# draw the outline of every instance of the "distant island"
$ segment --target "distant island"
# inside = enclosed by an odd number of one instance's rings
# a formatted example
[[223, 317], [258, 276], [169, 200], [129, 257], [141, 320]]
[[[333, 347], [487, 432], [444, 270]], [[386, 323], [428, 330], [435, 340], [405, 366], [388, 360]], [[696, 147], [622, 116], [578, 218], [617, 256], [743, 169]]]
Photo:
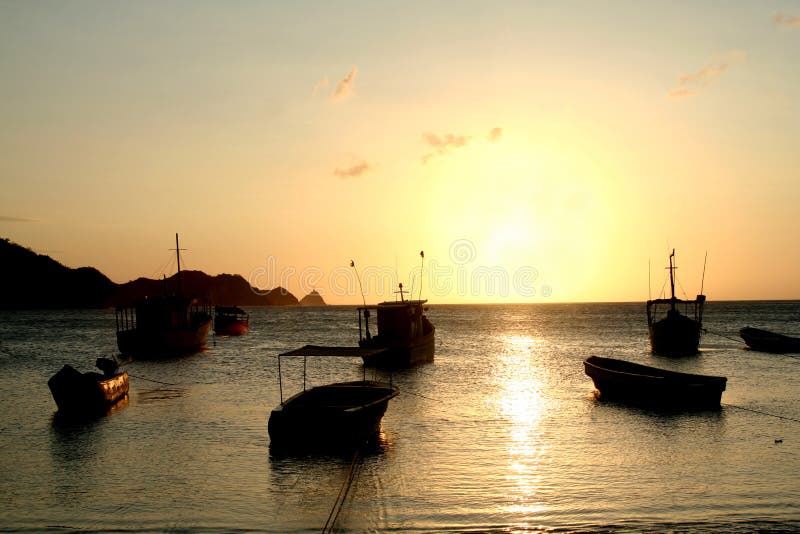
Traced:
[[322, 297], [316, 290], [312, 290], [312, 292], [300, 299], [299, 304], [301, 306], [325, 306], [326, 304]]
[[[0, 309], [99, 308], [126, 305], [149, 296], [175, 292], [177, 287], [177, 274], [163, 280], [141, 278], [122, 284], [117, 284], [93, 267], [69, 268], [51, 258], [11, 242], [7, 239], [0, 238]], [[267, 291], [254, 288], [240, 275], [222, 274], [213, 277], [200, 271], [181, 271], [181, 284], [184, 294], [209, 299], [212, 304], [224, 306], [236, 305], [253, 306], [298, 305], [298, 299], [287, 290], [279, 287]]]

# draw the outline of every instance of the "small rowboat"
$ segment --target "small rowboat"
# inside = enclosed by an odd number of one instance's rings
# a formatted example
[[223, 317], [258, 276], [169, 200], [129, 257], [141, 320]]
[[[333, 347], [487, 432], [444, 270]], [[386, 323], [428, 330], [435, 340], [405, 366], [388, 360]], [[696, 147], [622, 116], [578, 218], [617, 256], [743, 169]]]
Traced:
[[[310, 356], [355, 356], [335, 351], [329, 352], [323, 347], [306, 347], [278, 355], [278, 373], [281, 402], [271, 411], [268, 423], [271, 451], [278, 454], [293, 451], [357, 449], [374, 440], [380, 430], [380, 425], [390, 400], [399, 394], [398, 388], [388, 383], [364, 379], [360, 381], [340, 382], [306, 388], [306, 359]], [[303, 374], [303, 390], [284, 400], [280, 361], [285, 356], [300, 356], [304, 357]]]
[[800, 338], [791, 337], [786, 335], [771, 332], [766, 330], [750, 327], [745, 327], [740, 330], [740, 335], [750, 349], [759, 351], [775, 353], [795, 353], [800, 352]]
[[129, 389], [129, 377], [127, 372], [118, 372], [117, 363], [106, 358], [98, 358], [97, 365], [104, 373], [91, 372], [81, 373], [69, 365], [66, 365], [48, 380], [48, 385], [60, 414], [87, 416], [103, 414], [127, 396]]
[[722, 377], [684, 373], [667, 370], [622, 360], [592, 356], [584, 361], [585, 372], [593, 381], [596, 388], [600, 393], [600, 398], [621, 400], [640, 404], [679, 409], [716, 409], [720, 407], [722, 393], [726, 388], [727, 377]]

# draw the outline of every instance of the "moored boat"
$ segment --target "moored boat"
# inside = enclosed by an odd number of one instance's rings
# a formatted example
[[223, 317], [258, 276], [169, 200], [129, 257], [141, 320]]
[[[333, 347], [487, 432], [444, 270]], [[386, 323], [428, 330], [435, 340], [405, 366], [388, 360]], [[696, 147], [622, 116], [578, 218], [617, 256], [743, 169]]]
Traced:
[[649, 338], [652, 352], [656, 354], [668, 356], [684, 356], [693, 355], [698, 353], [702, 327], [703, 310], [706, 298], [702, 293], [697, 295], [695, 300], [683, 300], [675, 297], [675, 279], [674, 272], [677, 268], [674, 264], [675, 250], [669, 256], [669, 270], [671, 297], [667, 299], [653, 299], [647, 301], [646, 306]]
[[[382, 302], [374, 306], [358, 307], [359, 319], [359, 347], [366, 349], [384, 349], [380, 352], [365, 354], [362, 358], [365, 365], [386, 368], [402, 368], [433, 361], [435, 350], [435, 328], [425, 314], [425, 300], [404, 300], [403, 284], [399, 284], [400, 300]], [[377, 334], [373, 336], [370, 331], [369, 320], [374, 310], [377, 320]], [[362, 331], [362, 316], [364, 327]]]
[[60, 413], [71, 415], [88, 416], [101, 414], [108, 410], [126, 397], [129, 391], [129, 377], [127, 372], [119, 372], [115, 361], [105, 358], [99, 358], [96, 363], [97, 367], [103, 370], [102, 374], [93, 371], [82, 373], [67, 364], [48, 380], [48, 386]]
[[[399, 390], [389, 383], [367, 380], [331, 383], [306, 389], [305, 373], [303, 379], [304, 389], [284, 401], [280, 367], [280, 357], [302, 355], [305, 359], [309, 354], [300, 350], [278, 355], [278, 368], [281, 402], [271, 411], [268, 423], [271, 451], [322, 449], [337, 449], [362, 446], [375, 438], [380, 429], [380, 425], [390, 399], [398, 395]], [[304, 361], [304, 373], [307, 366]]]
[[161, 296], [150, 297], [137, 301], [131, 306], [117, 306], [116, 311], [116, 332], [118, 348], [123, 355], [141, 358], [157, 358], [189, 354], [203, 350], [212, 324], [209, 304], [194, 298], [185, 297], [182, 293], [178, 234], [176, 234], [177, 274], [177, 289], [175, 294], [165, 294]]
[[788, 336], [783, 334], [776, 333], [762, 329], [751, 327], [743, 327], [739, 332], [748, 347], [752, 350], [775, 353], [796, 353], [800, 352], [800, 338]]
[[618, 359], [591, 356], [584, 361], [584, 371], [592, 380], [602, 399], [622, 400], [638, 404], [674, 409], [716, 409], [720, 407], [722, 393], [726, 388], [727, 377], [723, 377], [677, 372]]
[[244, 310], [236, 306], [216, 306], [214, 317], [214, 334], [231, 336], [242, 335], [249, 331], [249, 314]]

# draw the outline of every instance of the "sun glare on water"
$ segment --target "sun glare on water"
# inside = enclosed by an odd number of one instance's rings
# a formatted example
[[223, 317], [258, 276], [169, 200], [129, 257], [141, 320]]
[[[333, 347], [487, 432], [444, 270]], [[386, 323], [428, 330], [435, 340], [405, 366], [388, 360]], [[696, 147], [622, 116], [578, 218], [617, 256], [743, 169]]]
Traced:
[[498, 415], [509, 421], [507, 478], [513, 497], [509, 499], [509, 511], [513, 513], [531, 514], [538, 513], [544, 510], [538, 495], [541, 482], [539, 471], [539, 466], [545, 452], [541, 436], [542, 432], [540, 426], [546, 407], [541, 392], [543, 386], [539, 377], [531, 353], [541, 341], [529, 336], [521, 335], [506, 336], [502, 341], [504, 346], [496, 373], [501, 385], [498, 395]]

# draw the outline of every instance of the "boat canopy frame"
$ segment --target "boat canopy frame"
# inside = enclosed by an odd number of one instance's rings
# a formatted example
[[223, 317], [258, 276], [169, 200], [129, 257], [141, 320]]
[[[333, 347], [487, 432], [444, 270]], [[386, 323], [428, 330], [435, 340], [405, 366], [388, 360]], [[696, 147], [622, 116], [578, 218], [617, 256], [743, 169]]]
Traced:
[[[307, 361], [308, 357], [341, 357], [360, 358], [379, 354], [386, 351], [386, 348], [372, 349], [363, 349], [359, 347], [331, 347], [312, 345], [306, 345], [302, 347], [282, 353], [277, 355], [278, 367], [278, 377], [280, 396], [280, 405], [284, 404], [282, 381], [281, 359], [284, 357], [303, 357], [303, 391], [306, 391], [307, 383]], [[366, 366], [362, 366], [362, 380], [366, 382]], [[389, 372], [389, 385], [392, 386], [392, 376]]]

